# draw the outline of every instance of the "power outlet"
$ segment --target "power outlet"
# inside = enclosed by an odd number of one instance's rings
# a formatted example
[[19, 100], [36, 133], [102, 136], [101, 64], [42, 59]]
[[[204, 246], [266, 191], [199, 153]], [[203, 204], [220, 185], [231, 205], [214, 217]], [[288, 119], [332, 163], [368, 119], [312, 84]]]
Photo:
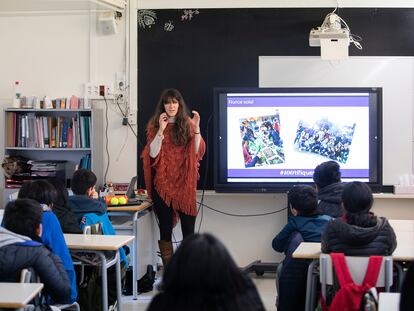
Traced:
[[126, 77], [125, 72], [117, 72], [115, 78], [115, 89], [117, 92], [118, 93], [123, 93], [126, 89]]
[[85, 83], [84, 86], [84, 96], [90, 99], [96, 99], [100, 97], [99, 94], [99, 86], [95, 84], [91, 83]]
[[114, 97], [114, 91], [113, 84], [111, 83], [91, 83], [89, 82], [84, 84], [84, 96], [90, 99], [103, 99], [104, 97], [108, 99], [113, 99]]
[[130, 125], [136, 125], [137, 123], [137, 110], [129, 110], [128, 113], [128, 121]]

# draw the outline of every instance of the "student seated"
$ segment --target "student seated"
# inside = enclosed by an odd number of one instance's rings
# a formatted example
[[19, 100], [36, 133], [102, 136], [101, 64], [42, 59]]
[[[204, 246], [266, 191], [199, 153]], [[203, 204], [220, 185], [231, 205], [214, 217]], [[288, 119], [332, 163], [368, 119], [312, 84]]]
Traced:
[[289, 217], [288, 222], [277, 236], [273, 239], [272, 244], [273, 249], [278, 252], [284, 252], [286, 256], [282, 264], [283, 265], [278, 276], [278, 310], [303, 310], [306, 292], [306, 274], [309, 262], [305, 260], [298, 260], [291, 257], [293, 252], [302, 241], [309, 242], [321, 242], [321, 234], [327, 224], [332, 218], [326, 215], [320, 215], [317, 208], [318, 204], [316, 191], [313, 187], [305, 185], [296, 185], [288, 193], [288, 200], [293, 216]]
[[293, 233], [298, 232], [301, 234], [305, 242], [321, 242], [321, 235], [328, 221], [332, 219], [330, 216], [324, 215], [320, 215], [317, 206], [317, 195], [315, 190], [313, 187], [305, 185], [296, 185], [288, 193], [288, 200], [293, 216], [288, 217], [288, 222], [275, 238], [273, 239], [272, 244], [273, 249], [278, 252], [283, 252], [287, 249], [289, 240]]
[[40, 237], [42, 234], [42, 208], [38, 202], [28, 199], [19, 199], [10, 202], [6, 205], [2, 224], [0, 228], [0, 282], [19, 282], [21, 270], [31, 268], [36, 274], [44, 285], [45, 292], [49, 296], [57, 303], [64, 303], [71, 300], [71, 285], [64, 267], [60, 259], [51, 253], [48, 248], [43, 245]]
[[315, 183], [318, 194], [318, 208], [320, 213], [323, 214], [328, 215], [335, 218], [343, 216], [344, 211], [341, 205], [342, 199], [342, 191], [343, 185], [341, 182], [341, 178], [340, 167], [338, 163], [334, 161], [328, 161], [322, 163], [315, 168], [314, 172], [313, 179]]
[[397, 244], [395, 234], [393, 229], [386, 218], [377, 216], [370, 212], [373, 202], [373, 198], [371, 190], [365, 183], [359, 182], [351, 182], [344, 185], [342, 196], [342, 203], [345, 210], [344, 216], [328, 223], [325, 230], [322, 235], [322, 253], [339, 252], [351, 256], [391, 255], [395, 249]]
[[74, 194], [74, 195], [69, 197], [69, 207], [76, 216], [78, 220], [78, 223], [80, 223], [84, 215], [89, 213], [93, 213], [99, 215], [104, 215], [107, 211], [107, 206], [104, 200], [99, 198], [97, 193], [94, 188], [97, 181], [97, 177], [92, 171], [85, 169], [79, 169], [74, 172], [71, 183], [71, 188]]
[[166, 310], [177, 311], [189, 311], [195, 310], [200, 311], [221, 310], [244, 311], [259, 311], [265, 310], [255, 286], [249, 277], [241, 272], [225, 247], [219, 240], [210, 234], [195, 234], [186, 238], [177, 249], [166, 268], [161, 285], [161, 292], [154, 297], [147, 311], [162, 311]]
[[65, 186], [61, 180], [56, 178], [48, 179], [48, 182], [53, 185], [56, 191], [57, 195], [53, 204], [52, 210], [57, 217], [60, 223], [63, 232], [66, 233], [80, 234], [82, 231], [79, 227], [79, 223], [75, 215], [68, 205], [68, 199], [69, 197], [68, 192]]
[[72, 303], [77, 301], [76, 275], [70, 254], [64, 238], [60, 224], [56, 216], [52, 211], [53, 203], [56, 199], [56, 190], [47, 180], [36, 180], [25, 184], [21, 188], [18, 194], [18, 199], [31, 199], [37, 201], [41, 205], [43, 210], [42, 227], [43, 228], [41, 237], [43, 244], [49, 248], [53, 254], [58, 256], [62, 261], [71, 283], [72, 290], [70, 299], [64, 303]]
[[[98, 195], [94, 188], [97, 181], [97, 177], [92, 171], [85, 169], [80, 169], [74, 172], [71, 183], [71, 188], [74, 194], [73, 196], [69, 196], [68, 205], [70, 209], [76, 216], [81, 229], [87, 225], [101, 223], [102, 227], [102, 234], [107, 235], [115, 235], [116, 233], [111, 223], [107, 214], [107, 206], [104, 200], [98, 198]], [[82, 286], [86, 289], [81, 291], [79, 304], [81, 305], [81, 309], [90, 310], [100, 306], [101, 299], [95, 300], [93, 290], [88, 291], [88, 287], [97, 290], [97, 296], [102, 292], [98, 284], [88, 282]], [[116, 300], [116, 281], [115, 266], [108, 268], [108, 302], [111, 306]], [[124, 248], [119, 249], [122, 274], [124, 276], [125, 272], [128, 267], [128, 263]], [[87, 273], [94, 274], [96, 269], [89, 269]]]

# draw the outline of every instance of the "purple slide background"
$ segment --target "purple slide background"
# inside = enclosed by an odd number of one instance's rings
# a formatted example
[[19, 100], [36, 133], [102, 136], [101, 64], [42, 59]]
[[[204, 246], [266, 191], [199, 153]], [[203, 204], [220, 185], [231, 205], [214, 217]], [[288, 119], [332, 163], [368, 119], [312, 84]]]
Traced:
[[[248, 168], [246, 169], [228, 169], [228, 178], [284, 178], [307, 177], [312, 177], [314, 170], [312, 169], [260, 169]], [[358, 178], [369, 177], [369, 169], [341, 169], [341, 177], [346, 178]]]
[[284, 97], [280, 96], [270, 97], [228, 97], [227, 101], [228, 107], [308, 107], [306, 106], [315, 107], [369, 107], [369, 97], [368, 96], [310, 96]]

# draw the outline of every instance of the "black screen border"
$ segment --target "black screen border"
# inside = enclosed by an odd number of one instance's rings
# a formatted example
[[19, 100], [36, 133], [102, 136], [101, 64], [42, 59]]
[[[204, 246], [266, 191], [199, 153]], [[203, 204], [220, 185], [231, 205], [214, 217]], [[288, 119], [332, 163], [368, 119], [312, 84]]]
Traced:
[[[299, 183], [297, 182], [249, 183], [227, 181], [227, 102], [219, 99], [229, 93], [332, 93], [369, 93], [369, 180], [368, 184], [374, 192], [380, 192], [382, 188], [382, 87], [294, 87], [284, 88], [228, 87], [226, 88], [214, 88], [214, 184], [215, 192], [230, 193], [234, 192], [237, 193], [247, 192], [260, 193], [280, 193], [288, 191], [294, 185]], [[305, 184], [313, 184], [309, 182], [302, 182]]]

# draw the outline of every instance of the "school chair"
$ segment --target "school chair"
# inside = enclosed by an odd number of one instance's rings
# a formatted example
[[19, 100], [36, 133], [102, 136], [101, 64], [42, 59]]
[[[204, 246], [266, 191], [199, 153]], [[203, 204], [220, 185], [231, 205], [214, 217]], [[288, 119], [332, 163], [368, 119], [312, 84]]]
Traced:
[[[327, 285], [334, 285], [334, 268], [330, 254], [321, 254], [319, 262], [320, 264], [320, 271], [321, 293], [322, 297], [326, 302], [327, 294]], [[351, 277], [355, 284], [359, 285], [363, 283], [366, 273], [369, 261], [369, 257], [363, 257], [345, 256], [345, 260]], [[384, 288], [386, 292], [389, 292], [393, 282], [393, 261], [391, 256], [383, 256], [377, 282], [374, 286]]]
[[[30, 269], [22, 269], [20, 275], [20, 283], [29, 283], [33, 280], [36, 280], [40, 282], [35, 272]], [[76, 311], [80, 311], [80, 307], [78, 303], [74, 302], [70, 304], [55, 304], [50, 306], [52, 310], [57, 310]], [[41, 299], [40, 295], [39, 297], [36, 297], [36, 299]]]

